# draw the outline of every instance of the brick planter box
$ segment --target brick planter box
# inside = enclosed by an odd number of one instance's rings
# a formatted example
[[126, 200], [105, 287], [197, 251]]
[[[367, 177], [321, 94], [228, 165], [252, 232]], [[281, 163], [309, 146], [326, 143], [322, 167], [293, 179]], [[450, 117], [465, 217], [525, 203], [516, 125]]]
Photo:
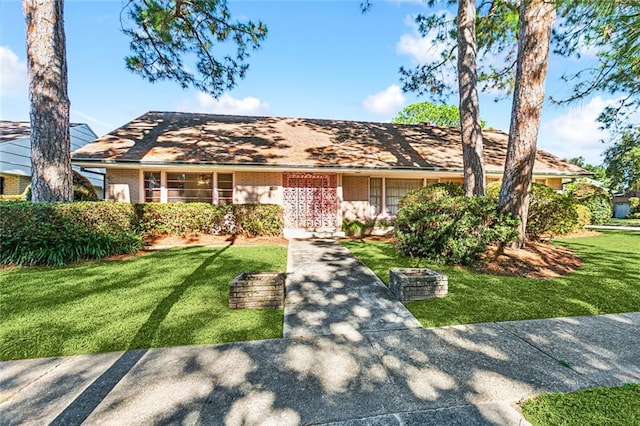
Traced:
[[447, 276], [431, 269], [421, 268], [406, 268], [402, 269], [390, 269], [390, 291], [401, 301], [412, 301], [440, 297], [444, 297], [448, 291], [448, 280]]
[[229, 307], [233, 309], [238, 308], [282, 308], [284, 305], [284, 287], [286, 274], [278, 272], [245, 272], [237, 275], [231, 283], [229, 293]]

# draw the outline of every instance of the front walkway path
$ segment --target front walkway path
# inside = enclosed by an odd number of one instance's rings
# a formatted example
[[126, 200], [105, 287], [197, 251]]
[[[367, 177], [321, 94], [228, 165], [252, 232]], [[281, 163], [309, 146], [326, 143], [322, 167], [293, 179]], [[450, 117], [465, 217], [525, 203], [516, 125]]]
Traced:
[[325, 335], [344, 335], [359, 339], [361, 334], [387, 330], [422, 328], [420, 324], [406, 308], [393, 295], [374, 273], [357, 259], [353, 254], [336, 240], [328, 239], [316, 239], [314, 240], [290, 240], [288, 250], [287, 278], [284, 323], [284, 337], [307, 337]]

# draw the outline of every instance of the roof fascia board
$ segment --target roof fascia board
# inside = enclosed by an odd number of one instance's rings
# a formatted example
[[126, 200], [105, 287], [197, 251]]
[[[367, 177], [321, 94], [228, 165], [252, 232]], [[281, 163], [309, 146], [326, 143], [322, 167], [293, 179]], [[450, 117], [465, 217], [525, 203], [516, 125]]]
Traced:
[[[423, 175], [427, 173], [437, 175], [463, 174], [463, 168], [412, 168], [390, 167], [342, 166], [317, 166], [246, 164], [197, 164], [185, 162], [180, 163], [160, 162], [117, 161], [82, 159], [72, 159], [72, 164], [80, 167], [122, 169], [145, 169], [182, 170], [187, 169], [195, 171], [241, 171], [252, 172], [259, 171], [316, 172], [351, 173], [358, 174], [364, 172], [372, 174], [397, 173]], [[592, 173], [537, 171], [533, 170], [533, 176], [572, 177], [588, 176]], [[502, 176], [503, 171], [496, 169], [486, 169], [485, 174]]]

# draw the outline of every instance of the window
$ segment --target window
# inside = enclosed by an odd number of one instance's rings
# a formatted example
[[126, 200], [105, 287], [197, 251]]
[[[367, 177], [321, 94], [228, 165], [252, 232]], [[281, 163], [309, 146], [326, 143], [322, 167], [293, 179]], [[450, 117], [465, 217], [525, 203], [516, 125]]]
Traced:
[[212, 203], [213, 195], [213, 183], [212, 174], [184, 173], [167, 173], [167, 202], [203, 202]]
[[370, 212], [371, 216], [379, 215], [382, 211], [382, 178], [370, 178], [369, 183], [369, 196]]
[[4, 182], [4, 177], [0, 177], [0, 195], [3, 195], [5, 191], [4, 190], [4, 186], [5, 180]]
[[386, 179], [385, 196], [386, 212], [389, 214], [397, 214], [399, 201], [406, 193], [414, 189], [422, 187], [423, 179]]
[[233, 204], [233, 173], [218, 173], [217, 178], [218, 204]]
[[159, 172], [144, 172], [144, 180], [145, 202], [160, 202], [161, 173]]

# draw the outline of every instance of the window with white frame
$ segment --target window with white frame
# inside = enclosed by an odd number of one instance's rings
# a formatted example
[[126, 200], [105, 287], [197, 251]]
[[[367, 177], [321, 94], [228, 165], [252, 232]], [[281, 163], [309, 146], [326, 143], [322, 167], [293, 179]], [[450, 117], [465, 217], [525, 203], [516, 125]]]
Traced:
[[375, 216], [379, 215], [382, 211], [382, 178], [370, 178], [369, 185], [369, 198], [370, 212], [371, 216]]
[[212, 203], [213, 199], [213, 177], [211, 173], [166, 173], [167, 199], [168, 202], [203, 202]]
[[218, 200], [218, 204], [233, 204], [233, 173], [217, 173], [217, 186]]
[[401, 198], [410, 191], [419, 188], [423, 186], [423, 179], [390, 179], [388, 177], [385, 181], [385, 203], [386, 213], [394, 215], [398, 213], [398, 205]]
[[144, 192], [145, 196], [144, 201], [147, 202], [161, 202], [161, 172], [155, 171], [144, 172]]

